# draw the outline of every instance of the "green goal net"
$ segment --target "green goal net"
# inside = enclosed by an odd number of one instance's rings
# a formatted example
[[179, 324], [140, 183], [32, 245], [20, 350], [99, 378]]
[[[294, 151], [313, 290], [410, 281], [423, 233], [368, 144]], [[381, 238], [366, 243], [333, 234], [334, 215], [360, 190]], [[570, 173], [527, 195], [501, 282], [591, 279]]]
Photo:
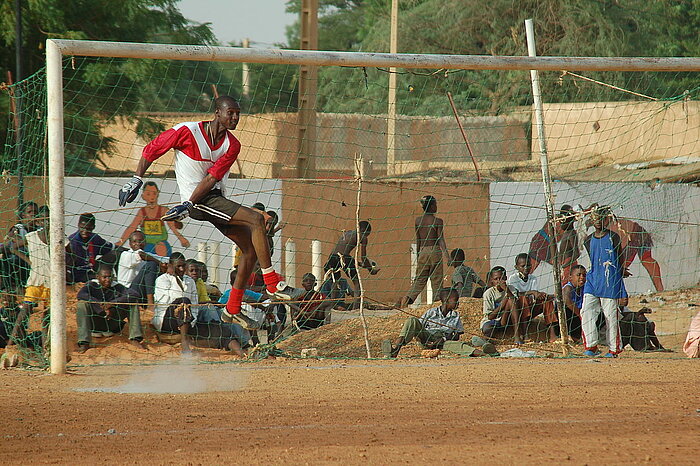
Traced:
[[[613, 216], [609, 227], [621, 237], [623, 260], [631, 275], [625, 279], [631, 321], [621, 327], [623, 340], [637, 348], [655, 349], [649, 330], [678, 357], [689, 322], [700, 302], [698, 283], [700, 195], [696, 184], [699, 176], [700, 81], [696, 72], [608, 71], [541, 71], [544, 123], [554, 203], [559, 222], [554, 235], [548, 225], [530, 78], [524, 70], [396, 69], [368, 66], [319, 66], [301, 74], [299, 65], [69, 56], [63, 58], [67, 346], [75, 364], [165, 360], [180, 353], [182, 335], [154, 329], [154, 305], [121, 302], [105, 315], [99, 314], [106, 306], [82, 305], [78, 295], [103, 263], [112, 267], [114, 284], [124, 275], [121, 258], [132, 249], [130, 234], [142, 232], [143, 250], [163, 258], [180, 251], [193, 265], [191, 273], [205, 283], [210, 302], [194, 306], [189, 337], [203, 360], [231, 360], [230, 340], [255, 348], [254, 354], [346, 358], [382, 357], [382, 341], [397, 342], [409, 316], [418, 318], [423, 330], [432, 326], [423, 313], [439, 304], [439, 288], [460, 288], [461, 343], [483, 346], [483, 294], [491, 285], [489, 271], [498, 266], [515, 275], [516, 255], [525, 253], [541, 292], [554, 296], [552, 241], [559, 243], [563, 280], [568, 281], [574, 264], [591, 267], [583, 242], [593, 231], [587, 209], [594, 204], [610, 206]], [[189, 219], [165, 223], [159, 218], [179, 200], [171, 150], [156, 161], [143, 180], [148, 182], [134, 203], [119, 208], [116, 194], [136, 169], [143, 147], [161, 132], [180, 123], [212, 120], [216, 96], [231, 95], [240, 101], [242, 119], [233, 133], [243, 146], [229, 174], [229, 198], [249, 208], [257, 204], [267, 213], [273, 265], [298, 292], [290, 303], [268, 302], [252, 293], [245, 310], [266, 328], [257, 334], [196, 331], [197, 323], [216, 325], [220, 295], [230, 289], [230, 276], [241, 256], [236, 246], [209, 223]], [[48, 239], [49, 192], [46, 71], [42, 71], [4, 90], [10, 106], [2, 162], [0, 230], [5, 234], [0, 261], [2, 284], [2, 342], [23, 353], [26, 364], [46, 365], [49, 260]], [[549, 323], [542, 316], [528, 320], [524, 346], [515, 347], [511, 328], [490, 339], [501, 353], [516, 348], [542, 355], [563, 353], [561, 347], [550, 342]], [[358, 220], [372, 224], [366, 247], [367, 262], [358, 256], [359, 280], [336, 246], [343, 236], [357, 229]], [[442, 354], [457, 357], [470, 352], [417, 333], [401, 350], [401, 357], [420, 355], [423, 349], [443, 348]], [[416, 228], [426, 218], [425, 195], [434, 197], [445, 243], [431, 239], [437, 228]], [[389, 112], [389, 74], [396, 73], [395, 114]], [[575, 342], [582, 338], [573, 315], [569, 327]], [[258, 277], [252, 276], [250, 290], [263, 293]], [[146, 353], [132, 342], [143, 341], [152, 349]], [[173, 273], [162, 260], [157, 273]], [[653, 314], [636, 313], [646, 307]]]

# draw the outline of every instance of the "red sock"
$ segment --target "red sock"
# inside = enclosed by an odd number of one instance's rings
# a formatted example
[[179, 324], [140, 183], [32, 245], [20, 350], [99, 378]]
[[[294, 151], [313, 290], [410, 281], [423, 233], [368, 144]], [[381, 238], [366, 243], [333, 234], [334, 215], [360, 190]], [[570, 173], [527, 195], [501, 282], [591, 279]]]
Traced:
[[233, 315], [237, 314], [241, 312], [241, 304], [244, 292], [244, 289], [238, 289], [232, 288], [230, 293], [229, 298], [226, 304], [226, 310], [228, 314]]
[[283, 277], [278, 274], [274, 271], [267, 273], [263, 273], [263, 279], [267, 289], [268, 293], [273, 293], [277, 291], [277, 286], [279, 282], [283, 280]]

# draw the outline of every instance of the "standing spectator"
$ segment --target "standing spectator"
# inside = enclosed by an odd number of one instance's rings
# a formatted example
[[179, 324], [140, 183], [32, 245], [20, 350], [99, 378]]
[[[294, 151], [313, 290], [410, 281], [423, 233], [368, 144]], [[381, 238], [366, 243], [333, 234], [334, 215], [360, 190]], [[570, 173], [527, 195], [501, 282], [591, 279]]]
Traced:
[[3, 290], [15, 291], [24, 285], [29, 275], [29, 271], [24, 262], [15, 254], [11, 251], [17, 250], [27, 255], [26, 241], [25, 238], [28, 233], [34, 231], [37, 227], [37, 223], [36, 219], [39, 209], [36, 203], [32, 201], [28, 201], [21, 204], [17, 212], [18, 223], [11, 227], [4, 239], [3, 243], [0, 247], [0, 284]]
[[143, 334], [138, 305], [139, 297], [134, 295], [123, 285], [114, 281], [111, 266], [102, 263], [98, 269], [95, 279], [85, 284], [77, 294], [78, 304], [77, 302], [76, 316], [78, 331], [78, 352], [83, 353], [88, 350], [92, 335], [109, 336], [121, 332], [126, 318], [129, 323], [129, 339], [131, 344], [138, 349], [145, 349], [143, 342]]
[[114, 249], [114, 245], [95, 233], [96, 219], [94, 215], [90, 213], [84, 213], [80, 215], [78, 225], [78, 231], [69, 236], [68, 273], [69, 283], [85, 283], [94, 277], [98, 261], [100, 257], [110, 252]]
[[368, 239], [372, 230], [370, 223], [367, 221], [359, 221], [359, 231], [353, 230], [343, 232], [336, 245], [332, 251], [327, 262], [324, 266], [324, 272], [329, 275], [332, 275], [332, 279], [336, 281], [341, 277], [341, 271], [343, 271], [353, 283], [355, 295], [353, 306], [357, 304], [357, 299], [360, 287], [359, 283], [357, 267], [351, 253], [359, 243], [360, 247], [360, 266], [365, 268], [369, 271], [371, 275], [375, 275], [380, 270], [376, 263], [367, 258], [367, 253]]
[[587, 237], [584, 244], [591, 261], [591, 268], [586, 277], [581, 315], [584, 345], [584, 355], [591, 357], [597, 356], [601, 353], [598, 348], [598, 330], [596, 324], [599, 314], [603, 312], [607, 327], [609, 350], [605, 357], [615, 358], [622, 351], [618, 320], [618, 299], [628, 297], [622, 279], [629, 275], [623, 265], [621, 253], [620, 236], [608, 229], [611, 218], [610, 208], [606, 206], [596, 206], [591, 210], [590, 215], [595, 231]]
[[444, 223], [442, 219], [436, 216], [437, 210], [437, 199], [431, 195], [421, 197], [420, 203], [424, 213], [415, 219], [414, 225], [417, 245], [417, 258], [416, 277], [407, 295], [400, 299], [397, 305], [402, 308], [414, 302], [417, 297], [423, 291], [429, 278], [434, 291], [441, 289], [443, 278], [443, 256], [448, 259], [448, 252], [443, 233]]
[[556, 229], [553, 231], [550, 221], [546, 221], [542, 228], [534, 235], [531, 241], [528, 255], [531, 265], [531, 272], [535, 271], [541, 262], [552, 264], [552, 255], [551, 247], [552, 241], [559, 244], [559, 253], [562, 283], [567, 283], [571, 267], [576, 264], [580, 253], [575, 225], [576, 218], [572, 206], [566, 204], [561, 207], [560, 214], [560, 218], [556, 222]]

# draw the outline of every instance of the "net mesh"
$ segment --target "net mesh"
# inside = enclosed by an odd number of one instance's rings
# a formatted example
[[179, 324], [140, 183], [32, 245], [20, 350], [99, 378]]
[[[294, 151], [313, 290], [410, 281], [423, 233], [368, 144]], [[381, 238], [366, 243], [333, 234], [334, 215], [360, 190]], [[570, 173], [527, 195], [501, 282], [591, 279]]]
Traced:
[[[389, 70], [377, 68], [320, 67], [317, 82], [303, 83], [315, 108], [299, 109], [299, 66], [247, 64], [248, 82], [242, 83], [243, 64], [158, 60], [73, 57], [64, 61], [66, 230], [71, 236], [67, 254], [69, 341], [106, 347], [76, 356], [86, 363], [120, 360], [124, 355], [106, 348], [130, 348], [128, 340], [144, 340], [166, 355], [178, 336], [158, 334], [151, 325], [153, 307], [138, 308], [140, 327], [126, 323], [131, 307], [124, 305], [110, 320], [88, 309], [89, 318], [80, 322], [76, 294], [101, 262], [113, 264], [116, 282], [123, 250], [130, 250], [129, 234], [137, 229], [145, 233], [146, 250], [163, 257], [179, 251], [207, 270], [211, 305], [191, 308], [217, 321], [218, 293], [230, 289], [229, 274], [238, 261], [236, 248], [210, 224], [188, 219], [182, 224], [161, 222], [158, 217], [180, 201], [173, 170], [173, 152], [166, 153], [150, 167], [142, 197], [124, 209], [117, 206], [117, 191], [133, 174], [145, 143], [179, 122], [212, 120], [214, 96], [229, 94], [241, 99], [242, 117], [235, 134], [244, 147], [230, 174], [231, 199], [247, 207], [259, 203], [279, 217], [270, 232], [273, 264], [299, 292], [294, 303], [247, 310], [265, 323], [269, 338], [253, 335], [259, 354], [301, 355], [304, 349], [315, 348], [322, 357], [368, 357], [363, 331], [368, 330], [370, 356], [382, 356], [382, 340], [397, 341], [407, 317], [420, 317], [438, 298], [438, 287], [453, 287], [461, 272], [473, 286], [465, 286], [459, 309], [465, 329], [460, 341], [482, 335], [483, 305], [479, 295], [490, 285], [488, 271], [500, 265], [512, 276], [517, 253], [528, 253], [541, 291], [554, 294], [551, 259], [543, 245], [546, 217], [529, 73], [511, 71], [398, 70], [395, 151], [387, 150], [387, 91]], [[697, 190], [699, 105], [697, 73], [607, 72], [587, 73], [541, 72], [546, 139], [556, 207], [572, 206], [570, 235], [577, 238], [578, 263], [590, 266], [582, 240], [592, 231], [585, 211], [592, 203], [611, 205], [615, 218], [610, 227], [620, 234], [631, 275], [625, 282], [632, 311], [651, 307], [657, 334], [668, 347], [679, 349], [696, 303], [699, 203]], [[12, 104], [2, 162], [4, 211], [0, 227], [7, 234], [2, 249], [3, 340], [27, 351], [27, 359], [42, 364], [47, 337], [41, 326], [46, 269], [40, 256], [45, 234], [34, 232], [44, 225], [48, 205], [45, 71], [7, 88]], [[347, 272], [329, 273], [329, 261], [341, 236], [356, 229], [358, 219], [372, 223], [366, 253], [380, 271], [360, 268], [366, 319], [361, 319], [352, 293], [359, 285]], [[436, 198], [447, 250], [417, 251], [415, 226], [423, 217], [420, 199], [428, 194]], [[547, 324], [534, 318], [525, 345], [540, 355], [560, 351], [548, 342]], [[248, 335], [204, 334], [193, 336], [199, 345], [227, 346], [231, 339], [248, 343]], [[79, 242], [79, 223], [83, 213], [95, 214], [95, 230]], [[502, 351], [512, 348], [513, 340], [508, 332], [493, 339]], [[453, 249], [464, 250], [463, 268], [447, 258]], [[422, 346], [412, 342], [400, 354], [416, 355]], [[421, 273], [419, 264], [440, 263]], [[306, 273], [314, 273], [315, 282], [305, 283]], [[205, 356], [214, 359], [221, 353], [214, 349]]]

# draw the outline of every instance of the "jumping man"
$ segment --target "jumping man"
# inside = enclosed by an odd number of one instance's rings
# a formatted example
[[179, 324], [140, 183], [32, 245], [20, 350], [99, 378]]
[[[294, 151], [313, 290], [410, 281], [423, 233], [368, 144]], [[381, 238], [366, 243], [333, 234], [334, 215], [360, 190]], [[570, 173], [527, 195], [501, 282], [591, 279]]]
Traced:
[[231, 96], [220, 96], [215, 101], [215, 111], [213, 120], [181, 123], [159, 135], [145, 147], [133, 178], [122, 187], [119, 193], [119, 205], [124, 206], [135, 199], [143, 183], [142, 178], [153, 162], [171, 149], [175, 149], [175, 172], [182, 203], [172, 208], [162, 217], [163, 221], [179, 221], [189, 216], [196, 220], [210, 222], [225, 236], [237, 244], [242, 253], [237, 276], [226, 307], [222, 312], [223, 321], [238, 323], [249, 329], [258, 329], [258, 324], [241, 313], [241, 302], [246, 282], [257, 259], [261, 267], [267, 291], [283, 299], [289, 299], [284, 293], [286, 285], [272, 267], [264, 219], [262, 214], [226, 198], [226, 182], [231, 166], [237, 158], [242, 145], [230, 131], [236, 129], [240, 116], [240, 104]]

